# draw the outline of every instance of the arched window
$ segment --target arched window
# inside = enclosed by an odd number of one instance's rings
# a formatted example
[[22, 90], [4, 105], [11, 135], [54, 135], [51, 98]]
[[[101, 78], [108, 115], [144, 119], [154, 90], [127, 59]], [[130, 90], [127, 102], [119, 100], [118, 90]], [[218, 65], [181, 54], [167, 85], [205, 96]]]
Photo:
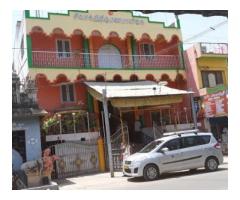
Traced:
[[109, 44], [105, 45], [104, 45], [99, 49], [98, 58], [98, 64], [99, 68], [122, 68], [122, 64], [121, 57], [119, 50], [114, 46]]

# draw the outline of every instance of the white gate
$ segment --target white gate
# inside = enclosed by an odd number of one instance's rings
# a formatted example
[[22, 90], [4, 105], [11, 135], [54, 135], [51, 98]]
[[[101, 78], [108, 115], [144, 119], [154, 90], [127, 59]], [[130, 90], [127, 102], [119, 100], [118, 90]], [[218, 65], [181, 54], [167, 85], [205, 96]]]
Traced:
[[81, 174], [97, 172], [99, 171], [98, 149], [97, 143], [96, 141], [92, 142], [93, 141], [87, 141], [85, 142], [68, 142], [55, 145], [55, 153], [59, 158], [56, 162], [56, 172], [57, 178], [64, 178], [72, 176], [80, 175]]

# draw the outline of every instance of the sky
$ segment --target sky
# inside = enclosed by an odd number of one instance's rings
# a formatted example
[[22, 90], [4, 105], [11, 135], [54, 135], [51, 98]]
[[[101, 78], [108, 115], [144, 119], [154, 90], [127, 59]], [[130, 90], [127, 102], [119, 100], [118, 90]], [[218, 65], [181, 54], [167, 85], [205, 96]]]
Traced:
[[[218, 16], [208, 17], [204, 17], [200, 15], [185, 14], [183, 15], [179, 15], [180, 22], [181, 26], [182, 36], [183, 40], [184, 44], [184, 49], [188, 48], [190, 46], [194, 43], [201, 42], [224, 43], [228, 43], [228, 22], [223, 25], [213, 30], [209, 29], [220, 23], [229, 20], [225, 17]], [[174, 14], [170, 13], [157, 13], [145, 15], [140, 13], [141, 12], [135, 12], [135, 15], [142, 15], [147, 16], [149, 17], [151, 21], [159, 21], [164, 22], [167, 26], [174, 22], [175, 22], [175, 18]], [[24, 13], [20, 11], [17, 11], [13, 12], [13, 22], [12, 26], [13, 30], [13, 40], [14, 42], [15, 33], [15, 29], [16, 21], [22, 19], [22, 13]], [[207, 31], [207, 33], [202, 35], [201, 37], [194, 38], [194, 39], [187, 42], [184, 42], [185, 41], [201, 32], [205, 31], [206, 30], [210, 30], [212, 31]]]
[[[212, 27], [222, 22], [227, 21], [226, 17], [217, 16], [209, 17], [204, 17], [201, 15], [185, 14], [183, 15], [179, 15], [179, 17], [181, 28], [182, 36], [184, 45], [184, 49], [188, 48], [190, 46], [194, 43], [201, 42], [223, 43], [228, 43], [228, 26], [227, 22], [223, 25], [213, 30], [209, 28]], [[175, 22], [175, 18], [174, 14], [170, 13], [153, 13], [155, 14], [145, 15], [143, 16], [149, 16], [150, 20], [155, 21], [162, 21], [166, 23], [166, 25], [170, 25], [171, 23]], [[197, 37], [187, 42], [184, 42], [193, 36], [194, 36], [204, 31], [208, 32], [200, 37]], [[137, 14], [144, 15], [142, 14], [138, 12]], [[210, 30], [211, 31], [206, 31], [206, 30]]]

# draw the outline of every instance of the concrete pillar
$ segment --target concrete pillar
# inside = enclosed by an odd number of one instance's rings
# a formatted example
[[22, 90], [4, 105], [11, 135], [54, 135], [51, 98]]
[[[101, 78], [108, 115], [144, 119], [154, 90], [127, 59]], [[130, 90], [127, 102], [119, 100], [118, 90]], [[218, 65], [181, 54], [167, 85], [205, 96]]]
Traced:
[[98, 146], [98, 150], [99, 164], [99, 168], [101, 172], [105, 172], [106, 168], [105, 162], [104, 147], [103, 141], [102, 137], [99, 137], [97, 141]]

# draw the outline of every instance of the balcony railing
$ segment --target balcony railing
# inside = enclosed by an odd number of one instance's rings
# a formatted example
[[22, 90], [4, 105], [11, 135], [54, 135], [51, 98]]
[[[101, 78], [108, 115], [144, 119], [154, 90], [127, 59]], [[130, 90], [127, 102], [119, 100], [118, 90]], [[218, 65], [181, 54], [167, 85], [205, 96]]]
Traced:
[[107, 54], [83, 53], [75, 51], [76, 52], [63, 52], [41, 51], [32, 51], [32, 61], [34, 67], [47, 67], [80, 68], [112, 68], [121, 69], [121, 68], [125, 69], [130, 68], [170, 68], [168, 69], [175, 68], [182, 68], [181, 63], [181, 57], [178, 55], [129, 55]]
[[201, 53], [204, 54], [214, 54], [227, 55], [228, 53], [228, 44], [226, 43], [200, 43]]

